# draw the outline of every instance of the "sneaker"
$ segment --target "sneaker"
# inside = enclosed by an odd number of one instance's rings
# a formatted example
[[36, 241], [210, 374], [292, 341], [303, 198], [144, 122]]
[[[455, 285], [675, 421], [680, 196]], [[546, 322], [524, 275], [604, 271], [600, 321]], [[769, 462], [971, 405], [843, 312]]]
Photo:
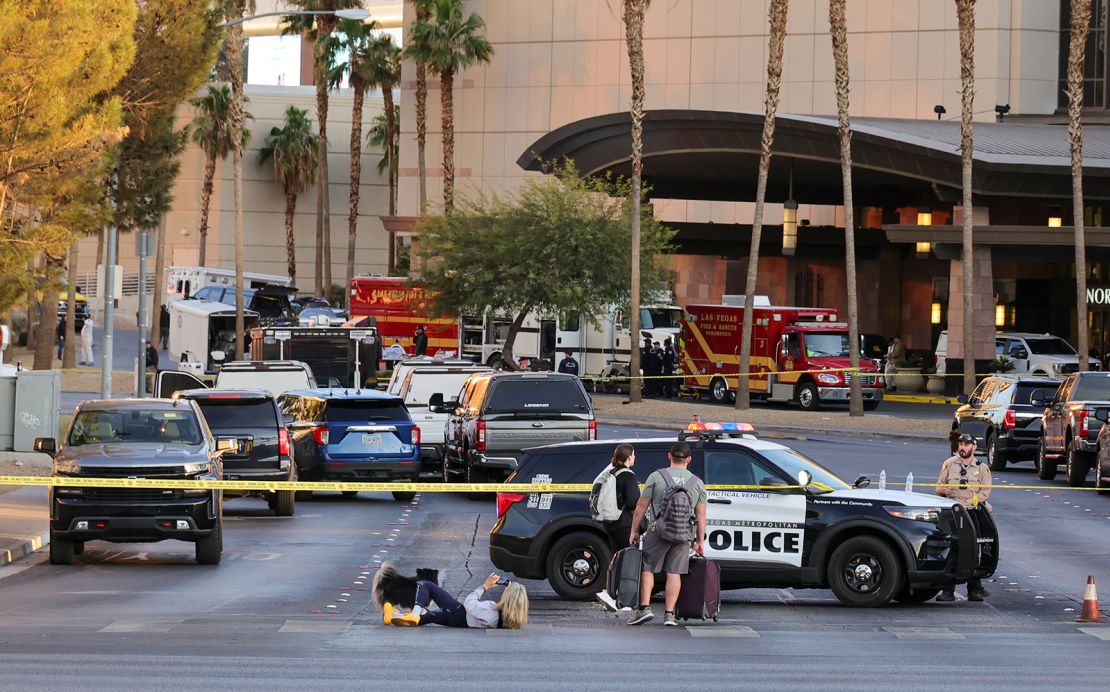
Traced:
[[950, 591], [943, 591], [934, 599], [938, 602], [952, 602], [956, 600], [954, 592]]
[[645, 606], [635, 610], [632, 616], [627, 622], [628, 625], [639, 625], [654, 619], [654, 614], [650, 607]]
[[595, 595], [596, 600], [609, 610], [615, 612], [619, 610], [616, 601], [604, 589]]
[[391, 603], [387, 602], [383, 602], [383, 625], [390, 625], [392, 619], [394, 615], [399, 614], [394, 609]]
[[663, 626], [678, 626], [678, 622], [675, 613], [671, 612], [665, 612]]
[[409, 627], [418, 626], [420, 622], [420, 616], [413, 613], [405, 613], [401, 614], [395, 614], [391, 619], [391, 624], [395, 626]]

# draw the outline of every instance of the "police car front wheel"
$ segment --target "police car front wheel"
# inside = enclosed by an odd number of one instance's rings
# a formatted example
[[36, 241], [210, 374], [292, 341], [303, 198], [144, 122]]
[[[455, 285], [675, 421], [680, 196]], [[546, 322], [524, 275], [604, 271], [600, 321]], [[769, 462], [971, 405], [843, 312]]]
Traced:
[[845, 541], [833, 552], [827, 568], [829, 585], [834, 594], [843, 604], [855, 607], [877, 607], [887, 604], [902, 587], [903, 569], [895, 553], [885, 541], [871, 536], [858, 536]]

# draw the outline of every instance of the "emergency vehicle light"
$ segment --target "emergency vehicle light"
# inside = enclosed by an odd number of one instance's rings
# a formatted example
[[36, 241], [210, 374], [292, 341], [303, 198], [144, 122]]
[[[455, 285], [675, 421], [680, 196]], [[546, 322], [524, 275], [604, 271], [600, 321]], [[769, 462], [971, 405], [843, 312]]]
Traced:
[[691, 437], [696, 437], [702, 439], [713, 439], [721, 437], [727, 437], [754, 436], [756, 432], [754, 426], [749, 423], [725, 422], [711, 422], [705, 423], [696, 421], [690, 423], [687, 427], [679, 436], [679, 440]]

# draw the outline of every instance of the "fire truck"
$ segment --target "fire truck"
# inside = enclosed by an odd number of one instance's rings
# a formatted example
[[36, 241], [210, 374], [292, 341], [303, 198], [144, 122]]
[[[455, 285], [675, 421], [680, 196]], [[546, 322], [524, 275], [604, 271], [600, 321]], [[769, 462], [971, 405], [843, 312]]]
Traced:
[[[851, 380], [847, 323], [837, 321], [838, 313], [833, 309], [759, 305], [754, 307], [750, 370], [750, 393], [752, 397], [779, 402], [797, 402], [803, 410], [816, 410], [823, 402], [846, 402], [849, 398]], [[680, 359], [685, 386], [708, 395], [716, 403], [733, 399], [738, 381], [744, 314], [744, 307], [733, 305], [688, 305], [680, 330]], [[883, 399], [883, 379], [874, 364], [860, 357], [860, 373], [864, 407], [873, 411]]]
[[398, 342], [410, 356], [414, 354], [412, 340], [418, 326], [423, 325], [428, 339], [427, 355], [434, 355], [443, 350], [457, 353], [459, 346], [459, 327], [457, 319], [453, 317], [431, 318], [429, 291], [418, 285], [414, 285], [405, 277], [359, 276], [352, 278], [350, 288], [350, 317], [374, 317], [382, 348], [388, 348]]

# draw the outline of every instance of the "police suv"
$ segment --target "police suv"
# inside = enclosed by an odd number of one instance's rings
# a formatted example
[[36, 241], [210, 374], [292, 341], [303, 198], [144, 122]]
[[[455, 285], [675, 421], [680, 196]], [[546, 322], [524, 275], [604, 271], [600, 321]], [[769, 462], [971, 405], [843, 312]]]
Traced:
[[[998, 560], [997, 530], [985, 510], [970, 510], [940, 496], [872, 489], [864, 476], [851, 485], [791, 448], [755, 437], [753, 428], [744, 424], [694, 424], [678, 437], [691, 443], [693, 454], [689, 469], [708, 485], [706, 555], [720, 564], [722, 589], [759, 587], [828, 588], [846, 605], [871, 608], [895, 601], [917, 604], [933, 598], [944, 586], [994, 574]], [[589, 516], [587, 493], [529, 493], [528, 485], [560, 483], [590, 484], [598, 472], [608, 464], [615, 445], [625, 441], [636, 448], [635, 474], [641, 484], [652, 471], [668, 465], [667, 454], [674, 438], [565, 443], [528, 450], [504, 491], [497, 494], [498, 517], [490, 536], [490, 557], [496, 568], [528, 579], [547, 579], [558, 594], [567, 599], [588, 599], [602, 588], [611, 553], [603, 527]]]

